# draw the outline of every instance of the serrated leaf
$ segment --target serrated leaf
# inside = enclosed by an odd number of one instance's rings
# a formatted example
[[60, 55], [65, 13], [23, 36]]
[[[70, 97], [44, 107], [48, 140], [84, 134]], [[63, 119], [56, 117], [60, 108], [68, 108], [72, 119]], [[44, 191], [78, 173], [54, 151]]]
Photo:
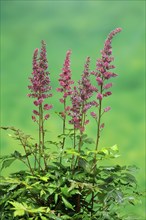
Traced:
[[46, 176], [40, 176], [40, 180], [41, 180], [45, 182], [47, 182], [49, 178]]
[[22, 209], [21, 209], [14, 211], [14, 217], [19, 216], [23, 216], [25, 213], [26, 212]]
[[21, 158], [22, 157], [21, 153], [15, 150], [13, 154], [14, 157], [17, 158]]
[[88, 138], [83, 141], [86, 143], [91, 144], [95, 143], [93, 139], [92, 138]]
[[2, 166], [1, 170], [10, 166], [16, 159], [15, 158], [12, 158], [5, 160], [2, 162]]
[[105, 148], [102, 148], [98, 153], [100, 154], [109, 155], [109, 151]]
[[48, 191], [50, 195], [54, 193], [56, 191], [54, 190], [56, 189], [49, 187], [47, 191]]
[[[40, 208], [36, 208], [27, 210], [28, 212], [33, 213], [46, 213], [46, 207], [38, 207]], [[47, 209], [48, 213], [50, 210], [48, 207]]]
[[65, 206], [70, 209], [74, 210], [74, 209], [71, 203], [65, 199], [66, 198], [62, 196], [62, 199]]
[[81, 193], [78, 189], [74, 189], [70, 191], [70, 195], [74, 195], [79, 194], [81, 195]]
[[69, 194], [68, 187], [66, 186], [62, 187], [61, 186], [61, 190], [62, 194], [66, 196], [66, 197], [70, 195]]
[[9, 191], [12, 191], [18, 187], [18, 185], [17, 184], [13, 184], [9, 189]]
[[68, 188], [68, 192], [72, 191], [73, 189], [78, 188], [78, 186], [76, 182], [75, 181], [71, 181], [71, 185], [69, 189]]
[[129, 182], [137, 184], [137, 182], [135, 176], [131, 175], [133, 174], [128, 173], [124, 173], [124, 177], [128, 180], [126, 181]]
[[16, 208], [14, 209], [22, 209], [26, 210], [25, 206], [21, 203], [17, 202], [8, 202], [11, 204]]
[[139, 169], [136, 165], [132, 165], [127, 167], [127, 171], [131, 172], [135, 172]]
[[119, 151], [118, 147], [119, 146], [115, 145], [111, 147], [110, 148], [110, 149], [116, 152]]
[[8, 202], [14, 206], [14, 208], [11, 208], [15, 210], [14, 214], [15, 218], [17, 216], [23, 216], [25, 214], [26, 208], [22, 203], [14, 202]]
[[81, 156], [80, 155], [78, 152], [73, 149], [70, 149], [65, 151], [68, 155], [69, 154], [77, 156]]
[[42, 189], [40, 192], [40, 195], [41, 197], [47, 193]]

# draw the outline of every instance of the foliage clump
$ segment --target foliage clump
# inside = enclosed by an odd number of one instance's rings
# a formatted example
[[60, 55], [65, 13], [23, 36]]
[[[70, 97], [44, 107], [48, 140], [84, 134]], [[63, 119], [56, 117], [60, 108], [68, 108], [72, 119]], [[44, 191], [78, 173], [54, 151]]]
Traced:
[[[1, 198], [0, 204], [2, 220], [15, 220], [19, 219], [40, 220], [60, 220], [65, 219], [84, 220], [126, 220], [128, 217], [123, 214], [122, 209], [126, 204], [136, 205], [140, 194], [137, 190], [137, 182], [133, 174], [134, 167], [130, 166], [110, 165], [103, 166], [101, 162], [105, 160], [106, 162], [119, 156], [117, 144], [111, 147], [100, 148], [100, 136], [104, 128], [103, 115], [108, 112], [111, 108], [110, 106], [103, 106], [103, 100], [112, 94], [111, 89], [113, 83], [109, 80], [118, 75], [111, 70], [116, 67], [110, 63], [113, 61], [111, 42], [114, 36], [121, 31], [121, 28], [117, 28], [108, 35], [101, 53], [101, 58], [97, 59], [95, 71], [90, 71], [90, 57], [87, 57], [81, 78], [76, 85], [72, 79], [70, 64], [71, 51], [67, 51], [62, 71], [59, 77], [59, 87], [57, 90], [62, 96], [59, 100], [63, 106], [62, 111], [56, 112], [62, 122], [62, 129], [61, 134], [56, 137], [56, 140], [49, 139], [45, 128], [45, 124], [50, 117], [49, 111], [53, 108], [52, 104], [46, 103], [51, 96], [52, 98], [50, 74], [47, 70], [46, 45], [43, 40], [40, 55], [38, 49], [34, 50], [33, 61], [33, 71], [30, 80], [31, 85], [28, 86], [30, 92], [28, 96], [34, 99], [34, 107], [32, 119], [38, 126], [38, 141], [35, 141], [30, 135], [26, 135], [20, 130], [13, 127], [0, 127], [5, 130], [11, 130], [13, 133], [12, 137], [16, 139], [20, 143], [23, 148], [23, 154], [16, 150], [12, 154], [1, 157], [2, 169], [6, 168], [12, 164], [15, 160], [19, 160], [25, 164], [26, 170], [13, 173], [8, 177], [2, 177], [0, 194]], [[87, 125], [95, 120], [95, 139], [90, 138], [87, 134], [86, 129]]]

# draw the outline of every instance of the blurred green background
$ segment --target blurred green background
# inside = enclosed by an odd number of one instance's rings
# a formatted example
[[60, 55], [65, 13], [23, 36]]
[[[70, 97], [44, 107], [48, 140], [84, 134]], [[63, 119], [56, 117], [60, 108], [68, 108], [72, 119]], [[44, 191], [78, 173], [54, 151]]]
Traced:
[[[144, 58], [145, 46], [145, 1], [1, 1], [1, 123], [4, 127], [12, 125], [21, 129], [28, 134], [30, 133], [36, 137], [37, 133], [37, 129], [35, 125], [31, 120], [31, 113], [33, 108], [32, 99], [27, 98], [28, 88], [27, 90], [28, 80], [32, 70], [32, 55], [35, 48], [40, 47], [40, 43], [42, 39], [46, 41], [47, 45], [47, 55], [49, 63], [49, 70], [51, 73], [51, 80], [54, 94], [54, 98], [50, 102], [54, 104], [54, 111], [62, 108], [58, 101], [58, 94], [54, 91], [58, 85], [57, 79], [62, 67], [66, 51], [72, 49], [72, 54], [71, 59], [73, 79], [78, 80], [83, 69], [84, 62], [87, 56], [91, 56], [91, 69], [95, 68], [96, 59], [100, 57], [100, 51], [103, 47], [104, 42], [108, 33], [117, 27], [122, 27], [123, 31], [114, 38], [113, 43], [113, 54], [115, 58], [116, 72], [119, 76], [114, 80], [113, 95], [107, 99], [105, 104], [112, 106], [112, 111], [105, 115], [104, 119], [105, 123], [105, 128], [101, 140], [101, 147], [118, 144], [121, 156], [115, 163], [125, 164], [130, 165], [134, 164], [140, 168], [136, 174], [141, 191], [144, 190], [145, 182], [145, 148], [144, 143], [145, 139], [144, 116], [144, 83], [145, 79], [144, 72], [145, 56]], [[21, 148], [17, 143], [8, 136], [8, 132], [1, 132], [1, 155], [8, 154]], [[46, 125], [49, 130], [49, 134], [52, 140], [58, 134], [62, 124], [52, 110], [52, 116]], [[144, 204], [140, 204], [136, 207], [132, 208], [127, 211], [137, 214], [144, 220]], [[24, 169], [23, 165], [15, 163], [12, 167], [3, 171], [2, 174], [7, 175], [17, 169]], [[88, 126], [89, 135], [94, 136], [94, 124]]]

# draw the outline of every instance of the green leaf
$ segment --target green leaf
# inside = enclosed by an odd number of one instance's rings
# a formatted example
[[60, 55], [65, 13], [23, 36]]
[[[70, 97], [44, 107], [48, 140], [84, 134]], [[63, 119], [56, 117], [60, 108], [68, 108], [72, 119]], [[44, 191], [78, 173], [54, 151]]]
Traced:
[[116, 200], [118, 203], [122, 203], [123, 201], [123, 193], [121, 191], [117, 190], [116, 191]]
[[74, 189], [70, 191], [70, 195], [74, 195], [79, 194], [81, 195], [81, 193], [78, 189]]
[[98, 153], [100, 154], [109, 155], [109, 150], [108, 152], [107, 148], [102, 148]]
[[17, 216], [23, 216], [25, 214], [26, 208], [22, 203], [14, 202], [8, 202], [14, 206], [14, 208], [11, 208], [15, 210], [14, 214], [15, 218]]
[[74, 210], [74, 209], [71, 203], [66, 200], [65, 197], [62, 196], [62, 199], [65, 206], [70, 209]]
[[21, 158], [22, 157], [21, 153], [15, 150], [12, 156], [14, 156], [16, 158]]
[[54, 196], [54, 199], [56, 205], [58, 200], [58, 195], [57, 192]]
[[49, 179], [47, 176], [40, 176], [40, 180], [45, 181], [43, 182], [48, 182], [48, 178]]
[[65, 153], [77, 156], [80, 156], [80, 154], [76, 151], [73, 149], [69, 149], [65, 151]]
[[94, 150], [88, 150], [86, 153], [87, 156], [91, 154], [91, 155], [95, 154], [94, 155], [98, 153], [98, 151]]
[[12, 187], [9, 188], [9, 191], [12, 191], [18, 187], [18, 184], [14, 184], [10, 186]]
[[23, 216], [25, 213], [26, 212], [22, 209], [18, 209], [20, 210], [16, 210], [14, 213], [14, 217], [19, 216]]
[[73, 218], [67, 215], [64, 215], [60, 217], [62, 218], [60, 219], [65, 220], [71, 219]]
[[47, 216], [51, 217], [49, 219], [57, 220], [61, 220], [61, 218], [57, 217], [55, 214], [51, 213]]
[[[46, 207], [38, 207], [40, 208], [36, 208], [27, 210], [28, 212], [33, 213], [46, 213]], [[47, 211], [48, 213], [50, 210], [48, 206]]]
[[41, 220], [47, 220], [49, 219], [44, 216], [41, 216]]
[[10, 129], [8, 128], [10, 127], [5, 127], [1, 126], [0, 128], [4, 130]]
[[42, 189], [40, 192], [40, 195], [41, 197], [47, 193]]
[[134, 176], [131, 174], [126, 172], [125, 174], [124, 172], [124, 177], [128, 180], [126, 181], [132, 183], [137, 184], [137, 180], [136, 180], [135, 176]]
[[88, 138], [83, 141], [86, 143], [91, 144], [95, 143], [93, 139], [92, 138]]
[[128, 165], [127, 171], [132, 172], [136, 172], [139, 168], [135, 165], [130, 165], [129, 167]]
[[48, 191], [50, 195], [54, 193], [56, 189], [54, 186], [53, 188], [49, 186], [50, 187], [46, 190]]
[[11, 158], [11, 155], [2, 155], [4, 156], [0, 156], [1, 163], [0, 161], [1, 164], [2, 162], [3, 161], [8, 158]]
[[89, 162], [82, 158], [79, 158], [79, 166], [83, 168], [87, 173], [90, 173], [92, 168], [92, 166]]
[[110, 149], [116, 152], [119, 151], [118, 147], [119, 146], [115, 145], [111, 147], [110, 148]]
[[14, 158], [10, 158], [6, 160], [5, 159], [2, 163], [2, 167], [1, 170], [10, 166], [16, 159]]
[[61, 190], [62, 194], [66, 196], [67, 198], [69, 195], [68, 187], [66, 186], [62, 187], [61, 186]]

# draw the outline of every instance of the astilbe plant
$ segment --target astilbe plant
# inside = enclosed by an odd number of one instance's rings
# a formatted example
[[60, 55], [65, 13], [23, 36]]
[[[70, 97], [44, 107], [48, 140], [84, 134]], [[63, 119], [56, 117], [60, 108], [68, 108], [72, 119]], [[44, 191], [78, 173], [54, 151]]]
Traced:
[[[34, 52], [33, 59], [33, 69], [32, 76], [30, 79], [31, 83], [32, 84], [27, 87], [29, 88], [31, 92], [28, 96], [33, 98], [35, 99], [34, 104], [38, 109], [38, 112], [37, 110], [33, 110], [32, 120], [38, 124], [39, 128], [39, 132], [38, 137], [39, 137], [39, 141], [38, 146], [36, 143], [36, 149], [37, 147], [39, 152], [38, 157], [38, 159], [36, 154], [35, 161], [35, 165], [36, 167], [36, 162], [38, 162], [38, 168], [40, 171], [41, 167], [41, 159], [43, 159], [45, 166], [46, 171], [47, 169], [47, 161], [46, 156], [44, 151], [45, 149], [45, 144], [44, 140], [45, 136], [44, 124], [46, 119], [48, 119], [50, 115], [48, 114], [44, 114], [44, 112], [50, 110], [52, 107], [52, 105], [44, 104], [45, 99], [52, 96], [52, 95], [53, 94], [49, 93], [51, 89], [49, 76], [49, 72], [47, 70], [48, 67], [46, 55], [46, 46], [44, 41], [42, 41], [42, 45], [40, 55], [40, 57], [38, 57], [38, 50], [37, 48]], [[37, 148], [36, 151], [37, 153]]]
[[[113, 73], [114, 65], [111, 64], [114, 59], [112, 55], [112, 39], [117, 33], [121, 32], [121, 28], [117, 28], [109, 34], [101, 51], [101, 58], [96, 60], [96, 70], [90, 71], [90, 57], [86, 58], [83, 72], [80, 79], [76, 85], [72, 79], [70, 63], [71, 50], [67, 51], [65, 60], [59, 78], [59, 86], [56, 91], [61, 93], [60, 103], [62, 107], [61, 111], [57, 113], [61, 119], [62, 127], [61, 134], [54, 140], [48, 140], [48, 134], [46, 133], [45, 124], [50, 117], [49, 110], [53, 107], [49, 98], [52, 97], [51, 88], [50, 74], [47, 70], [48, 66], [46, 55], [46, 45], [43, 40], [40, 53], [38, 49], [35, 50], [33, 56], [33, 70], [30, 79], [29, 92], [28, 96], [34, 99], [34, 107], [32, 119], [38, 127], [38, 140], [36, 141], [29, 135], [25, 135], [22, 131], [13, 127], [0, 127], [3, 129], [12, 131], [15, 139], [19, 141], [23, 148], [23, 153], [16, 150], [10, 155], [2, 156], [2, 169], [6, 168], [12, 164], [15, 160], [19, 160], [25, 164], [27, 169], [12, 174], [8, 177], [2, 177], [0, 195], [1, 193], [1, 219], [15, 219], [44, 220], [51, 219], [60, 220], [64, 219], [89, 220], [107, 220], [128, 219], [122, 212], [125, 203], [135, 205], [140, 194], [137, 190], [137, 183], [135, 178], [131, 172], [136, 168], [132, 166], [122, 166], [118, 165], [108, 166], [102, 166], [99, 161], [108, 160], [118, 157], [118, 149], [117, 145], [105, 148], [100, 148], [100, 138], [101, 132], [104, 128], [103, 114], [110, 110], [111, 106], [103, 107], [103, 101], [112, 94], [111, 92], [112, 82], [109, 80], [118, 75]], [[87, 127], [94, 119], [96, 123], [96, 131], [94, 140], [87, 135]]]

